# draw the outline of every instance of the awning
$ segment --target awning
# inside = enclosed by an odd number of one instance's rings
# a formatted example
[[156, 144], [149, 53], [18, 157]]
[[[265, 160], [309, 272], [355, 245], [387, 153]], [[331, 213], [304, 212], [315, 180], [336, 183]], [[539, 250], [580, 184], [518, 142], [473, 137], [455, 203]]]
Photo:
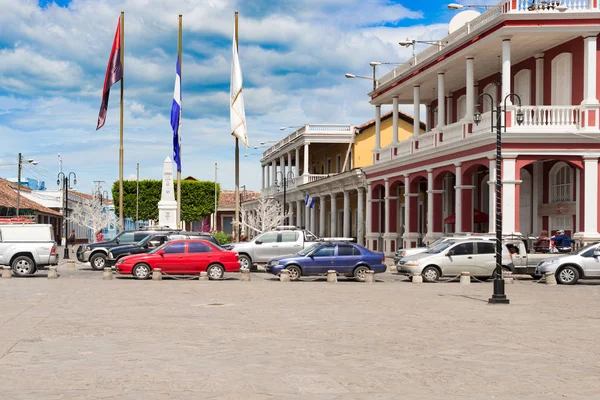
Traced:
[[[489, 222], [489, 215], [478, 210], [479, 209], [474, 209], [474, 223], [484, 223]], [[456, 220], [455, 214], [453, 214], [444, 219], [444, 224], [455, 224], [455, 220]]]

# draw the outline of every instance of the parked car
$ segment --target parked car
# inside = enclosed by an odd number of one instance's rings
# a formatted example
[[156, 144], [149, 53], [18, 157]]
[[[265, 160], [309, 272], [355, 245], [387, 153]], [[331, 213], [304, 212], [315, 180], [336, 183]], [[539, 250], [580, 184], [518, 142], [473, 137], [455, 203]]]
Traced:
[[[487, 278], [493, 276], [496, 268], [495, 255], [495, 245], [494, 241], [469, 239], [467, 240], [449, 240], [441, 243], [423, 253], [403, 258], [399, 261], [398, 272], [411, 276], [415, 273], [420, 273], [426, 282], [436, 282], [440, 277], [447, 276], [454, 277], [467, 270], [474, 277]], [[514, 265], [508, 247], [503, 243], [502, 258], [502, 266], [503, 270], [514, 272]]]
[[248, 242], [242, 242], [233, 244], [230, 248], [239, 254], [241, 269], [250, 269], [254, 264], [261, 263], [265, 263], [272, 258], [280, 256], [296, 254], [299, 251], [309, 246], [317, 241], [317, 237], [309, 231], [295, 228], [296, 227], [280, 227], [262, 234]]
[[371, 270], [377, 273], [385, 272], [387, 268], [383, 254], [370, 251], [364, 247], [353, 243], [345, 242], [325, 242], [313, 244], [294, 255], [275, 257], [268, 260], [266, 271], [275, 275], [279, 275], [283, 269], [287, 269], [290, 273], [291, 280], [298, 280], [301, 276], [326, 275], [328, 270], [334, 270], [338, 273], [360, 281], [364, 281], [366, 271]]
[[163, 232], [150, 235], [135, 244], [129, 245], [118, 246], [110, 249], [106, 259], [106, 267], [114, 267], [120, 258], [134, 254], [143, 254], [148, 253], [154, 249], [171, 240], [188, 239], [200, 239], [207, 240], [218, 246], [218, 242], [214, 236], [208, 233], [194, 232], [161, 233]]
[[561, 284], [571, 285], [576, 283], [580, 279], [600, 279], [600, 243], [593, 243], [579, 250], [576, 254], [549, 258], [540, 262], [536, 268], [536, 274], [543, 275], [550, 272], [555, 274], [557, 282]]
[[54, 265], [58, 264], [58, 258], [52, 225], [40, 224], [0, 224], [0, 265], [9, 265], [16, 276], [23, 276], [32, 275], [38, 270], [50, 265]]
[[168, 274], [180, 275], [197, 274], [206, 270], [210, 278], [219, 279], [224, 277], [225, 272], [238, 272], [240, 268], [238, 256], [234, 251], [224, 250], [208, 240], [190, 239], [186, 240], [175, 240], [168, 242], [146, 254], [131, 255], [121, 258], [116, 265], [117, 272], [121, 274], [131, 274], [138, 279], [148, 279], [156, 267]]
[[106, 260], [108, 256], [109, 249], [122, 245], [132, 245], [137, 243], [148, 236], [157, 233], [165, 233], [165, 234], [178, 232], [180, 230], [174, 229], [167, 229], [167, 230], [158, 228], [153, 230], [124, 231], [120, 233], [114, 238], [108, 241], [89, 244], [79, 246], [76, 253], [77, 259], [81, 262], [90, 262], [92, 269], [101, 270], [106, 266]]

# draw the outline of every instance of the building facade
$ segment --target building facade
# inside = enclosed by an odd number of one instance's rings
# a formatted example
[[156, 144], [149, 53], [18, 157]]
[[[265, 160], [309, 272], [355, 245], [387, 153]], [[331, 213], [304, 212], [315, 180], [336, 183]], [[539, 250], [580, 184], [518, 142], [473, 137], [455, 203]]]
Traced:
[[[543, 229], [552, 232], [563, 229], [583, 243], [600, 240], [598, 204], [600, 185], [600, 114], [597, 59], [600, 11], [597, 0], [559, 1], [553, 2], [506, 0], [451, 33], [441, 41], [379, 79], [377, 89], [370, 93], [379, 127], [381, 105], [391, 105], [396, 112], [401, 104], [412, 105], [417, 116], [422, 103], [427, 107], [427, 132], [420, 135], [418, 123], [414, 124], [413, 136], [406, 140], [385, 144], [381, 142], [382, 132], [378, 131], [372, 152], [373, 164], [364, 168], [367, 186], [366, 242], [370, 248], [391, 253], [397, 247], [409, 248], [432, 241], [448, 232], [495, 232], [495, 198], [496, 106], [500, 106], [500, 120], [502, 127], [502, 233], [507, 234], [537, 234]], [[480, 123], [475, 123], [475, 113], [480, 113]]]

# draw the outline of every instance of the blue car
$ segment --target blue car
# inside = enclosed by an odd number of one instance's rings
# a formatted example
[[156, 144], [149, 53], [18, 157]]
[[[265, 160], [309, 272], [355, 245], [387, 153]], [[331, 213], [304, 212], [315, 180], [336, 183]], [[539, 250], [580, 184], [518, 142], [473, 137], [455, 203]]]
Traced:
[[359, 281], [364, 281], [367, 270], [371, 270], [377, 273], [385, 272], [387, 268], [383, 254], [370, 251], [364, 247], [353, 243], [345, 242], [324, 242], [314, 244], [294, 255], [283, 256], [270, 259], [267, 264], [266, 271], [275, 275], [279, 275], [283, 269], [287, 269], [290, 273], [291, 280], [297, 280], [303, 276], [326, 275], [328, 270], [334, 270], [339, 274], [354, 278]]

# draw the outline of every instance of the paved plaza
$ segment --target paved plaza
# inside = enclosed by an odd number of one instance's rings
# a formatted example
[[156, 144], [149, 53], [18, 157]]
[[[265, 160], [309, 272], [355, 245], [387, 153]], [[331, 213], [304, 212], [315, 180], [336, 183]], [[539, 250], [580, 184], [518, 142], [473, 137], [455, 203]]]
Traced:
[[376, 399], [416, 398], [421, 399], [546, 399], [553, 398], [588, 399], [600, 396], [600, 359], [598, 350], [600, 283], [587, 281], [575, 286], [548, 286], [527, 279], [507, 286], [510, 306], [486, 304], [492, 290], [492, 283], [476, 283], [462, 286], [458, 282], [415, 285], [392, 273], [379, 274], [375, 285], [341, 279], [334, 285], [319, 277], [300, 282], [280, 283], [264, 273], [253, 273], [251, 283], [237, 280], [238, 274], [229, 274], [227, 280], [204, 282], [193, 280], [136, 281], [125, 277], [104, 281], [101, 274], [80, 264], [74, 269], [61, 265], [59, 280], [46, 280], [44, 272], [31, 278], [0, 280], [0, 369], [2, 373], [0, 399]]

